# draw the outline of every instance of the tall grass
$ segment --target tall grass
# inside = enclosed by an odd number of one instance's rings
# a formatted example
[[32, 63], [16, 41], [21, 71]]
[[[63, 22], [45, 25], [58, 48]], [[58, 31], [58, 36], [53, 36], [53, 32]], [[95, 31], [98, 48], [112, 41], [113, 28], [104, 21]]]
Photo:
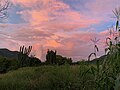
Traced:
[[[0, 77], [0, 89], [3, 90], [82, 90], [84, 88], [86, 90], [86, 89], [93, 90], [94, 85], [89, 82], [94, 78], [89, 74], [85, 75], [87, 76], [82, 76], [84, 71], [88, 69], [88, 66], [83, 64], [79, 66], [75, 65], [77, 66], [63, 65], [65, 66], [48, 66], [34, 67], [22, 68], [15, 71], [12, 71], [5, 74], [1, 74]], [[90, 87], [92, 88], [89, 88]]]

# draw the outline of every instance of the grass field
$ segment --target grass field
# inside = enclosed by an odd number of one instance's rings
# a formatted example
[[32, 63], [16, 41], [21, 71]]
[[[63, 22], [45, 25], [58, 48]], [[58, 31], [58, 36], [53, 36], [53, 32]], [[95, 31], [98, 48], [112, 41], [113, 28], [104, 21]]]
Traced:
[[17, 70], [13, 71], [11, 71], [5, 74], [1, 74], [0, 77], [0, 90], [82, 90], [84, 87], [84, 90], [88, 90], [86, 89], [93, 90], [94, 88], [94, 83], [88, 84], [90, 85], [86, 87], [87, 84], [84, 83], [88, 83], [85, 81], [91, 80], [93, 79], [91, 75], [87, 75], [86, 77], [82, 78], [81, 77], [83, 71], [89, 67], [85, 66], [76, 66], [78, 65], [73, 66], [67, 65], [63, 65], [65, 66], [49, 66], [31, 67], [21, 68]]

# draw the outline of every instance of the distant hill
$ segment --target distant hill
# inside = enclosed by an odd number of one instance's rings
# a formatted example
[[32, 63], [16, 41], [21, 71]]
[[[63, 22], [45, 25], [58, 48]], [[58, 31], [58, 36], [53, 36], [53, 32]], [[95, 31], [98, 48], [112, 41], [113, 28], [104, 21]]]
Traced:
[[2, 57], [13, 58], [17, 58], [17, 56], [19, 52], [17, 51], [11, 51], [5, 48], [1, 49], [0, 50], [0, 56]]
[[[100, 62], [101, 65], [102, 63], [106, 57], [108, 55], [104, 55], [100, 57], [92, 60], [90, 61], [83, 60], [83, 62], [94, 64], [96, 64], [97, 60], [101, 61]], [[80, 61], [76, 62], [73, 62], [72, 65], [78, 65], [82, 62]]]
[[[18, 51], [11, 51], [9, 49], [4, 48], [0, 49], [0, 55], [1, 57], [7, 57], [7, 58], [17, 58], [17, 56], [19, 52]], [[93, 60], [89, 61], [89, 63], [96, 63], [97, 60], [100, 60], [101, 63], [104, 59], [106, 57], [106, 55], [104, 55], [98, 58], [94, 59]], [[77, 64], [77, 61], [76, 64]], [[87, 61], [88, 62], [88, 61]]]
[[[103, 60], [106, 58], [107, 55], [104, 55], [100, 57], [92, 60], [93, 60], [89, 61], [89, 63], [96, 63], [97, 60], [99, 60], [102, 64]], [[88, 62], [88, 61], [87, 61]]]

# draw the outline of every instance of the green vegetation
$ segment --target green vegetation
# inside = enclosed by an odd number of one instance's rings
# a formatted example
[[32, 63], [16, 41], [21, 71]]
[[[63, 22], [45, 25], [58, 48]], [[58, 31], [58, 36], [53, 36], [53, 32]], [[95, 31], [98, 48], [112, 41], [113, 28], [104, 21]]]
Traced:
[[29, 64], [30, 60], [29, 58], [28, 60], [28, 57], [32, 49], [32, 46], [29, 46], [28, 48], [24, 46], [21, 46], [20, 49], [18, 56], [19, 63], [20, 67], [27, 66]]
[[29, 46], [27, 49], [25, 46], [21, 46], [23, 47], [20, 47], [20, 51], [19, 52], [13, 51], [13, 52], [6, 49], [1, 49], [0, 52], [0, 57], [1, 55], [0, 60], [0, 73], [5, 73], [11, 70], [15, 70], [22, 67], [26, 67], [31, 66], [29, 67], [34, 66], [40, 66], [41, 65], [41, 61], [37, 58], [34, 56], [29, 56], [30, 53], [32, 49], [32, 46]]
[[[92, 83], [86, 82], [89, 80], [87, 79], [92, 80], [93, 78], [94, 77], [90, 74], [88, 74], [82, 78], [81, 77], [83, 72], [87, 70], [88, 68], [88, 66], [84, 65], [85, 64], [78, 66], [71, 66], [67, 64], [66, 65], [60, 66], [54, 65], [56, 66], [52, 66], [46, 65], [48, 66], [35, 67], [31, 67], [21, 68], [17, 70], [13, 71], [11, 71], [5, 74], [1, 74], [0, 77], [0, 89], [3, 90], [82, 90], [82, 88], [89, 89], [89, 90], [93, 90], [94, 86], [94, 83]], [[86, 84], [89, 83], [89, 86]], [[92, 88], [89, 88], [90, 87]]]
[[61, 65], [66, 64], [64, 63], [72, 64], [72, 59], [70, 58], [60, 56], [62, 55], [57, 55], [57, 51], [56, 50], [54, 51], [51, 50], [51, 51], [48, 50], [46, 55], [46, 59], [45, 63], [47, 64], [51, 64], [54, 65], [52, 64], [56, 65], [54, 64]]
[[56, 64], [57, 63], [56, 60], [56, 55], [57, 51], [55, 51], [55, 52], [51, 50], [50, 52], [48, 49], [46, 57], [46, 62], [49, 64]]
[[0, 57], [0, 73], [5, 73], [11, 70], [15, 70], [18, 69], [18, 61], [16, 59], [12, 58], [10, 58]]

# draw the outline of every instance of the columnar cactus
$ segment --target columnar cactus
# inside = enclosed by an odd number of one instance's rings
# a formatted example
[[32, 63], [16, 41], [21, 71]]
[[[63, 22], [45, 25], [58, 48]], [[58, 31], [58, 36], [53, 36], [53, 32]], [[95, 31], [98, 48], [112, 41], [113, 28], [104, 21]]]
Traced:
[[20, 49], [20, 51], [22, 54], [29, 55], [32, 49], [32, 46], [29, 46], [27, 49], [25, 46], [21, 46]]
[[20, 63], [20, 66], [23, 66], [27, 64], [29, 62], [25, 59], [27, 59], [32, 49], [32, 46], [29, 46], [28, 48], [24, 46], [20, 46], [20, 50], [18, 55], [18, 59]]

